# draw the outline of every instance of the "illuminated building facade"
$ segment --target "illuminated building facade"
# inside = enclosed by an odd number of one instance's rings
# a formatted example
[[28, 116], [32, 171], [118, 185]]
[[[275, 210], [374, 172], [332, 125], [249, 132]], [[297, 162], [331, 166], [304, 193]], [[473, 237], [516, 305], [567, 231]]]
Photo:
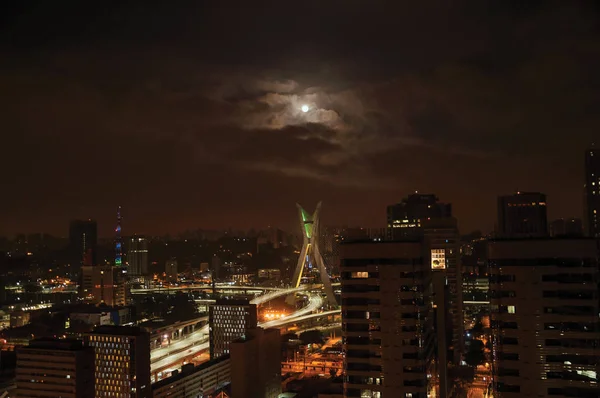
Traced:
[[108, 326], [100, 326], [91, 333], [84, 335], [85, 346], [93, 347], [95, 354], [95, 397], [148, 398], [152, 398], [152, 393], [150, 377], [150, 343], [149, 334], [138, 327]]
[[148, 240], [142, 236], [133, 236], [129, 241], [129, 245], [127, 258], [128, 270], [128, 275], [132, 278], [137, 278], [149, 275], [148, 274]]
[[[70, 256], [72, 264], [77, 266], [86, 265], [95, 265], [97, 260], [97, 221], [91, 220], [77, 220], [71, 221], [69, 228], [69, 246]], [[89, 255], [89, 263], [84, 264], [84, 259]]]
[[256, 328], [248, 330], [245, 336], [231, 343], [231, 377], [232, 397], [278, 398], [282, 392], [281, 383], [281, 336], [278, 329], [271, 329]]
[[238, 299], [218, 299], [214, 305], [210, 306], [209, 313], [209, 328], [210, 354], [211, 360], [230, 353], [230, 343], [246, 335], [248, 330], [257, 327], [257, 308], [255, 304], [250, 304], [248, 300]]
[[[172, 376], [152, 384], [153, 398], [182, 397], [209, 397], [211, 396], [231, 383], [231, 361], [229, 355], [224, 355], [216, 359], [208, 361], [196, 366], [190, 363], [183, 366], [180, 371]], [[250, 369], [256, 365], [252, 364]], [[243, 371], [247, 372], [248, 368]]]
[[65, 339], [36, 339], [30, 341], [28, 346], [18, 347], [17, 352], [16, 381], [18, 397], [46, 397], [85, 398], [94, 396], [94, 350], [88, 347], [84, 347], [82, 341]]
[[585, 185], [585, 197], [586, 201], [585, 218], [585, 224], [587, 236], [596, 238], [600, 238], [600, 152], [595, 146], [586, 151], [585, 162], [585, 172], [586, 176]]
[[438, 218], [445, 218], [452, 217], [452, 213], [451, 204], [441, 203], [436, 195], [432, 194], [420, 194], [417, 193], [406, 196], [401, 202], [387, 207], [387, 240], [393, 240], [402, 239], [408, 237], [420, 236], [422, 233], [422, 225], [425, 221]]
[[432, 273], [427, 246], [421, 241], [346, 242], [345, 243], [341, 245], [342, 333], [344, 356], [344, 397], [402, 397], [425, 398], [435, 393], [437, 386], [434, 358], [435, 341], [431, 283]]
[[536, 397], [600, 397], [598, 374], [600, 370], [600, 343], [598, 285], [599, 278], [598, 243], [591, 239], [547, 239], [496, 240], [488, 242], [488, 257], [490, 273], [490, 289], [494, 396], [499, 398]]
[[303, 243], [298, 260], [292, 281], [294, 287], [299, 287], [302, 279], [303, 273], [307, 271], [311, 272], [315, 266], [320, 275], [320, 279], [322, 283], [330, 305], [336, 306], [337, 302], [334, 295], [330, 279], [324, 264], [319, 247], [319, 219], [321, 206], [321, 202], [319, 202], [314, 213], [311, 215], [307, 212], [297, 203], [298, 208], [303, 238]]
[[543, 237], [548, 236], [547, 208], [546, 203], [546, 195], [538, 192], [517, 192], [516, 194], [498, 197], [498, 213], [497, 236], [503, 238], [520, 238]]

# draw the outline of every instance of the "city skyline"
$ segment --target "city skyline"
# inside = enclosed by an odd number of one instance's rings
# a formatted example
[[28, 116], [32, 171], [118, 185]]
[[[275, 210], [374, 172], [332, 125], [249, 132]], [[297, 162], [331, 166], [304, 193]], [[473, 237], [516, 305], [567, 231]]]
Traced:
[[[290, 8], [289, 4], [262, 1], [212, 8], [185, 1], [177, 10], [148, 5], [142, 10], [131, 3], [65, 6], [38, 2], [37, 6], [10, 5], [2, 17], [0, 83], [4, 88], [0, 124], [8, 151], [0, 160], [0, 167], [11, 172], [3, 182], [7, 194], [0, 197], [0, 235], [40, 231], [60, 235], [67, 220], [92, 217], [99, 222], [99, 236], [109, 236], [116, 205], [124, 206], [124, 232], [151, 234], [181, 231], [199, 226], [244, 228], [277, 225], [291, 230], [295, 223], [289, 209], [296, 202], [309, 203], [324, 200], [323, 224], [385, 224], [380, 209], [414, 191], [432, 192], [453, 205], [462, 231], [493, 229], [496, 197], [520, 190], [545, 192], [548, 196], [550, 218], [582, 217], [583, 154], [599, 131], [600, 119], [594, 111], [597, 101], [598, 5], [576, 2], [451, 2], [440, 2], [433, 13], [428, 5], [372, 1], [369, 6], [305, 1]], [[126, 177], [135, 168], [135, 185]]]

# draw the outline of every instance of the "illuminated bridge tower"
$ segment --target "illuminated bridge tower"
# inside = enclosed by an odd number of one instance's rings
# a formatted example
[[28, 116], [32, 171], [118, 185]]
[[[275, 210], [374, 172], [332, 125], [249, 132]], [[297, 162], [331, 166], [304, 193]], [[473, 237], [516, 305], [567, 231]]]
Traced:
[[299, 212], [302, 233], [303, 235], [303, 244], [293, 278], [292, 282], [294, 287], [299, 287], [304, 270], [316, 266], [320, 274], [321, 281], [323, 285], [330, 305], [337, 305], [329, 277], [320, 252], [318, 244], [319, 216], [321, 206], [321, 202], [319, 202], [314, 213], [311, 215], [298, 204], [297, 205]]

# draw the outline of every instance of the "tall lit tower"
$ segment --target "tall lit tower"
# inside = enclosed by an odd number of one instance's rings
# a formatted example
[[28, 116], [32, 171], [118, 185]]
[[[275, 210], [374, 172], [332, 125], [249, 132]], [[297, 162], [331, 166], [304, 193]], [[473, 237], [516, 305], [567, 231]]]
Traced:
[[122, 247], [121, 226], [122, 219], [121, 212], [121, 206], [118, 206], [117, 213], [117, 224], [115, 230], [115, 266], [122, 266], [122, 257], [123, 251]]
[[303, 244], [298, 261], [292, 282], [295, 287], [299, 287], [303, 272], [306, 268], [311, 269], [314, 265], [318, 268], [321, 280], [325, 289], [328, 301], [330, 305], [337, 305], [329, 277], [320, 252], [318, 243], [319, 221], [319, 215], [322, 202], [318, 202], [315, 212], [311, 215], [298, 204], [297, 205], [299, 213], [301, 228], [303, 236]]

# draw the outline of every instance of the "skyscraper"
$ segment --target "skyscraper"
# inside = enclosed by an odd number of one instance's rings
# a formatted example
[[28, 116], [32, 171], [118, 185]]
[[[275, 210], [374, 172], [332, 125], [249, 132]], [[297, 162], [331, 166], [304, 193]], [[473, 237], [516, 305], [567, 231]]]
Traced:
[[150, 375], [150, 343], [149, 334], [138, 327], [108, 326], [100, 326], [90, 333], [83, 336], [86, 345], [94, 348], [95, 356], [95, 397], [111, 397], [152, 398], [152, 393]]
[[497, 233], [498, 237], [513, 238], [520, 238], [543, 237], [548, 235], [546, 199], [546, 195], [538, 192], [518, 192], [513, 195], [500, 196], [498, 199], [498, 218]]
[[600, 237], [600, 152], [594, 145], [592, 148], [586, 151], [585, 162], [585, 172], [586, 176], [585, 183], [585, 214], [585, 226], [587, 236], [598, 238]]
[[[90, 219], [88, 220], [75, 220], [71, 221], [69, 229], [69, 249], [72, 265], [80, 266], [83, 265], [97, 265], [97, 225], [96, 221]], [[84, 258], [89, 257], [90, 264], [84, 264]]]
[[209, 311], [209, 327], [210, 355], [211, 359], [215, 359], [230, 352], [230, 343], [233, 341], [246, 335], [248, 330], [257, 327], [257, 309], [255, 304], [250, 304], [248, 300], [240, 299], [218, 299], [215, 304], [210, 306]]
[[600, 397], [598, 374], [600, 370], [600, 343], [598, 285], [599, 278], [598, 243], [591, 239], [523, 239], [492, 241], [488, 243], [488, 257], [490, 273], [490, 289], [494, 396], [502, 398], [523, 397]]
[[142, 236], [132, 236], [129, 242], [128, 257], [128, 273], [130, 277], [134, 278], [148, 275], [148, 240]]
[[78, 340], [62, 339], [36, 339], [30, 341], [29, 346], [17, 347], [16, 381], [18, 397], [59, 397], [85, 398], [94, 396], [94, 350], [88, 347], [84, 347], [82, 342]]
[[420, 194], [417, 193], [406, 196], [400, 203], [387, 206], [387, 237], [391, 240], [399, 239], [409, 236], [419, 236], [422, 232], [422, 223], [433, 218], [446, 218], [452, 216], [451, 204], [441, 203], [436, 195], [432, 194]]
[[344, 366], [345, 375], [344, 397], [426, 397], [435, 392], [435, 372], [433, 361], [434, 343], [431, 282], [431, 268], [426, 246], [422, 241], [400, 242], [347, 242], [341, 245], [342, 327], [343, 348], [345, 353]]
[[[440, 318], [436, 325], [436, 330], [443, 331], [444, 339], [438, 339], [438, 347], [442, 350], [452, 350], [450, 360], [456, 364], [460, 363], [461, 355], [464, 350], [464, 322], [462, 288], [462, 270], [460, 258], [460, 237], [456, 218], [433, 218], [423, 222], [423, 231], [425, 242], [430, 253], [434, 290], [437, 301], [438, 314], [444, 314], [444, 319]], [[446, 336], [448, 326], [452, 331], [451, 338]]]

